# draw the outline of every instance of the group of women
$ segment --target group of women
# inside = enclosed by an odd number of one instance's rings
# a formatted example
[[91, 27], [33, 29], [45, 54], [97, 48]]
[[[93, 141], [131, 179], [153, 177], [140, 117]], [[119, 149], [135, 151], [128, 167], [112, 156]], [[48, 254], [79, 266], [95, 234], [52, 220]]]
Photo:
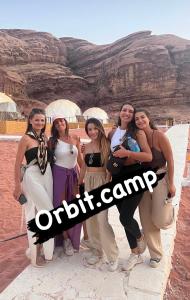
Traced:
[[[91, 141], [81, 148], [79, 136], [69, 134], [69, 126], [64, 116], [58, 115], [54, 117], [49, 141], [45, 135], [46, 118], [43, 109], [33, 109], [29, 116], [27, 129], [19, 144], [15, 166], [15, 185], [14, 196], [17, 201], [23, 192], [27, 200], [25, 204], [25, 214], [27, 222], [35, 217], [37, 211], [44, 209], [50, 210], [61, 205], [62, 200], [71, 201], [79, 191], [79, 187], [84, 183], [85, 191], [90, 191], [110, 181], [118, 176], [124, 176], [147, 166], [153, 168], [156, 172], [165, 174], [151, 193], [147, 191], [136, 195], [129, 199], [123, 198], [117, 204], [120, 222], [124, 228], [131, 252], [122, 269], [127, 271], [132, 269], [135, 265], [143, 262], [142, 255], [147, 246], [150, 253], [150, 267], [157, 267], [163, 256], [160, 229], [166, 229], [173, 220], [171, 199], [175, 196], [173, 155], [170, 144], [164, 133], [158, 130], [152, 121], [148, 112], [144, 110], [136, 110], [132, 104], [124, 104], [121, 108], [117, 126], [106, 136], [102, 123], [97, 118], [91, 118], [86, 121], [85, 130]], [[86, 258], [87, 264], [92, 265], [97, 264], [105, 253], [109, 271], [115, 271], [118, 267], [118, 259], [119, 253], [113, 230], [108, 220], [108, 210], [104, 210], [89, 218], [83, 224], [79, 224], [53, 239], [43, 243], [43, 247], [34, 245], [35, 239], [32, 232], [27, 231], [29, 244], [31, 264], [37, 267], [41, 267], [52, 260], [55, 247], [62, 248], [66, 255], [73, 255], [75, 251], [79, 251], [80, 244], [89, 247], [91, 255]], [[106, 169], [110, 150], [115, 157], [124, 158], [124, 164], [119, 174], [113, 175]], [[128, 147], [124, 147], [123, 141], [128, 135], [137, 146], [138, 150]], [[21, 184], [20, 180], [20, 169], [25, 155], [27, 167]], [[134, 217], [134, 212], [139, 207], [142, 230]], [[83, 225], [84, 239], [80, 238], [82, 225]], [[118, 150], [114, 151], [117, 146]]]

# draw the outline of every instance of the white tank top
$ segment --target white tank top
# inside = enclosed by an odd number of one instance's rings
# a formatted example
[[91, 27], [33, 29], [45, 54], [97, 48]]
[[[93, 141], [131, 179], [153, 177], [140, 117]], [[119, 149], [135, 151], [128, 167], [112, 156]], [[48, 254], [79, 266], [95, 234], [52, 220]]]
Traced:
[[56, 165], [70, 169], [75, 167], [77, 163], [78, 150], [76, 146], [71, 144], [66, 143], [58, 139], [58, 142], [55, 149], [55, 156], [56, 160], [55, 163]]
[[114, 147], [121, 144], [122, 143], [122, 139], [124, 135], [126, 132], [126, 130], [124, 129], [120, 129], [120, 127], [117, 127], [117, 128], [112, 137], [111, 142], [111, 151], [114, 151]]

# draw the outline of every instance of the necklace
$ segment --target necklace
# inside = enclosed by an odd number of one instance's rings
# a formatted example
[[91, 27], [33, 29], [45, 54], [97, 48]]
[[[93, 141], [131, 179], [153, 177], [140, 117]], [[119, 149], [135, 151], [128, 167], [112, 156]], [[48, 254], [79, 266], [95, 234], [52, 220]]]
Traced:
[[70, 153], [73, 154], [74, 153], [73, 148], [73, 144], [69, 144], [70, 146]]
[[88, 160], [89, 165], [92, 165], [94, 161], [94, 157], [95, 153], [93, 146], [92, 148], [92, 153], [90, 153], [89, 158], [89, 162]]
[[89, 165], [92, 165], [93, 163], [94, 153], [91, 153], [89, 157], [89, 162], [88, 160]]

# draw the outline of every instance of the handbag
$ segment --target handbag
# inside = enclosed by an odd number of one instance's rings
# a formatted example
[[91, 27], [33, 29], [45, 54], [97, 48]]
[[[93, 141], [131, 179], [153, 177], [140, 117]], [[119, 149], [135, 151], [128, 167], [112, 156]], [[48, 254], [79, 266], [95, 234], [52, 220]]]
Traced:
[[126, 159], [126, 157], [122, 158], [116, 157], [113, 156], [113, 153], [118, 150], [119, 150], [121, 145], [126, 149], [135, 152], [139, 152], [141, 151], [139, 146], [136, 140], [132, 138], [130, 134], [126, 133], [123, 137], [122, 142], [120, 145], [118, 145], [115, 147], [113, 152], [110, 152], [107, 163], [107, 169], [112, 175], [116, 175], [119, 174], [123, 167]]
[[[107, 163], [107, 169], [112, 175], [116, 175], [120, 173], [121, 169], [122, 169], [126, 158], [122, 158], [116, 157], [113, 156], [113, 152], [110, 152]], [[119, 150], [120, 148], [121, 147], [117, 147], [116, 149], [115, 147], [115, 151]]]
[[24, 177], [24, 175], [26, 171], [27, 168], [35, 164], [36, 162], [37, 164], [37, 159], [32, 160], [29, 164], [26, 165], [24, 164], [21, 165], [20, 172], [20, 182], [22, 182]]
[[[113, 156], [113, 153], [118, 150], [120, 149], [120, 145], [117, 145], [114, 149], [114, 151], [110, 151], [110, 153], [108, 157], [107, 165], [107, 169], [112, 175], [116, 175], [119, 174], [123, 167], [126, 159], [126, 157], [122, 158], [116, 157]], [[125, 142], [128, 138], [128, 134], [124, 135], [123, 140], [121, 145], [125, 147], [125, 148], [129, 150], [128, 144], [127, 146]]]
[[172, 203], [171, 201], [165, 200], [165, 206], [164, 204], [165, 208], [163, 209], [164, 211], [164, 217], [165, 223], [163, 224], [162, 225], [160, 229], [165, 230], [166, 230], [172, 227], [175, 222], [176, 218], [176, 211], [175, 207]]
[[[166, 173], [162, 180], [159, 181], [157, 187], [155, 187], [155, 190], [163, 190], [163, 198], [159, 196], [159, 208], [158, 206], [159, 214], [159, 218], [160, 219], [156, 220], [158, 225], [160, 229], [165, 230], [166, 230], [172, 227], [175, 222], [176, 218], [176, 208], [174, 203], [173, 205], [173, 197], [172, 199], [168, 189], [168, 174], [166, 170], [164, 170], [164, 174], [166, 171]], [[163, 169], [158, 169], [156, 173], [157, 174], [161, 174], [163, 173]]]

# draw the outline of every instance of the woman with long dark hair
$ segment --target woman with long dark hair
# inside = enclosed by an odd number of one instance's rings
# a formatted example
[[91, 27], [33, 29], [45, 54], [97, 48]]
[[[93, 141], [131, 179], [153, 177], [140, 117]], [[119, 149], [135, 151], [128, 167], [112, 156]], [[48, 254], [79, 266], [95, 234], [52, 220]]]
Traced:
[[142, 200], [139, 207], [141, 221], [144, 233], [147, 243], [151, 258], [150, 261], [150, 266], [154, 268], [159, 266], [163, 253], [162, 249], [160, 229], [166, 229], [173, 222], [173, 212], [172, 199], [175, 195], [174, 174], [174, 166], [172, 150], [168, 139], [164, 133], [158, 130], [151, 118], [149, 112], [144, 109], [138, 109], [135, 113], [135, 122], [137, 127], [145, 132], [154, 159], [147, 165], [160, 173], [166, 173], [162, 180], [159, 180], [158, 185], [153, 189], [153, 193], [146, 191], [143, 196]]
[[[53, 122], [51, 130], [51, 137], [49, 141], [49, 146], [53, 153], [55, 160], [52, 167], [53, 179], [53, 204], [55, 208], [61, 205], [63, 200], [65, 200], [68, 202], [74, 199], [79, 190], [78, 189], [78, 177], [77, 162], [80, 167], [82, 164], [82, 157], [80, 149], [80, 139], [75, 135], [71, 135], [69, 132], [69, 124], [63, 115], [58, 115], [53, 118]], [[63, 246], [64, 253], [69, 256], [74, 254], [74, 250], [78, 251], [80, 244], [81, 224], [77, 224], [77, 225], [57, 236], [55, 242], [57, 246]]]
[[[50, 164], [51, 156], [47, 146], [47, 139], [44, 133], [46, 126], [46, 118], [44, 110], [36, 108], [34, 108], [29, 115], [27, 128], [25, 134], [19, 142], [15, 165], [15, 185], [14, 196], [17, 201], [22, 193], [25, 195], [27, 201], [24, 205], [25, 209], [25, 214], [27, 222], [34, 218], [35, 218], [36, 212], [40, 210], [53, 210], [53, 187], [52, 174]], [[34, 245], [36, 238], [31, 237], [35, 234], [27, 229], [31, 262], [34, 267], [42, 267], [46, 261], [52, 260], [54, 247], [54, 239], [47, 240], [43, 245], [45, 261], [40, 254], [40, 250], [39, 246]], [[21, 172], [21, 166], [25, 155], [28, 167], [25, 172], [22, 183], [20, 182]]]
[[[108, 158], [110, 146], [103, 127], [101, 123], [97, 118], [91, 118], [86, 121], [85, 130], [87, 134], [91, 140], [91, 142], [85, 145], [84, 154], [84, 160], [80, 174], [79, 184], [82, 184], [84, 179], [85, 190], [90, 191], [110, 181], [110, 174], [106, 170], [106, 166]], [[104, 250], [108, 260], [108, 267], [109, 271], [116, 271], [118, 264], [118, 248], [116, 243], [114, 234], [113, 230], [108, 221], [108, 210], [104, 210], [86, 220], [87, 231], [90, 243], [91, 251], [92, 251], [91, 256], [86, 259], [88, 264], [93, 265], [99, 262]]]
[[[137, 130], [133, 124], [134, 116], [134, 109], [133, 105], [127, 103], [122, 105], [119, 116], [118, 127], [110, 132], [108, 136], [111, 142], [111, 149], [114, 153], [112, 154], [116, 157], [122, 158], [126, 158], [124, 165], [120, 173], [112, 176], [113, 179], [122, 176], [132, 173], [133, 171], [137, 171], [141, 169], [141, 162], [150, 161], [152, 160], [152, 156], [151, 151], [149, 146], [144, 132], [140, 130]], [[134, 218], [134, 213], [140, 202], [142, 197], [143, 193], [140, 193], [128, 199], [124, 197], [123, 199], [118, 202], [117, 206], [120, 216], [120, 221], [124, 228], [131, 250], [131, 254], [125, 265], [123, 266], [123, 270], [130, 270], [137, 264], [143, 262], [141, 255], [145, 250], [146, 244], [143, 236], [140, 230], [137, 222]], [[128, 150], [121, 145], [125, 136], [128, 144]], [[114, 152], [115, 147], [120, 145], [120, 149]]]

